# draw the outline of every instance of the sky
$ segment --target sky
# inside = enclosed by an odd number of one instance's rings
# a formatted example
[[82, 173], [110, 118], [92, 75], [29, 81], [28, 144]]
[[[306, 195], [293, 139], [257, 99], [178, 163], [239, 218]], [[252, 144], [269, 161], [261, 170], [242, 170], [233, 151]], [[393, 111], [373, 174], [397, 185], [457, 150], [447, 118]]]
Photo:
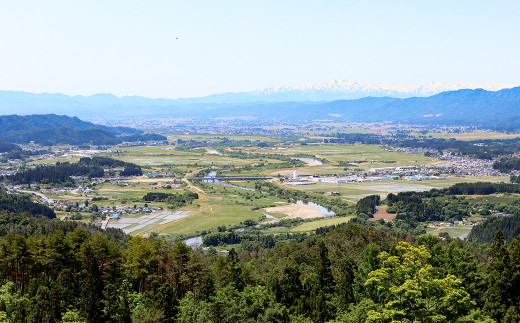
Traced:
[[217, 93], [246, 91], [270, 87], [312, 84], [336, 79], [352, 81], [407, 85], [429, 82], [505, 83], [520, 84], [520, 1], [439, 0], [317, 1], [251, 0], [117, 1], [113, 0], [61, 1], [0, 0], [0, 90], [77, 94], [112, 93], [119, 96], [136, 95], [157, 98], [197, 97]]

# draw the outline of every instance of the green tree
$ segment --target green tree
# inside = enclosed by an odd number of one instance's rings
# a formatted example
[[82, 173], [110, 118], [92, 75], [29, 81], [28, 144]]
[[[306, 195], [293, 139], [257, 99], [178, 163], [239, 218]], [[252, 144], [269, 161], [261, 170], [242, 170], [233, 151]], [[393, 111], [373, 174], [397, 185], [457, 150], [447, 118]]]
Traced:
[[377, 300], [377, 294], [376, 290], [372, 289], [368, 289], [365, 287], [365, 283], [368, 278], [369, 273], [380, 268], [380, 260], [378, 256], [381, 250], [380, 250], [379, 246], [374, 243], [370, 243], [369, 245], [364, 248], [360, 255], [358, 269], [356, 277], [355, 275], [354, 291], [355, 299], [370, 298], [375, 301]]
[[224, 268], [226, 276], [226, 281], [239, 291], [243, 290], [245, 284], [242, 273], [242, 268], [241, 268], [238, 256], [235, 250], [232, 248], [229, 252], [228, 256], [226, 258], [226, 263]]
[[81, 311], [80, 309], [81, 315], [85, 318], [87, 322], [100, 322], [103, 317], [102, 307], [103, 293], [103, 282], [100, 270], [100, 265], [96, 260], [91, 241], [87, 241], [81, 245], [80, 256], [81, 270], [79, 274], [80, 281], [79, 285], [80, 287]]
[[507, 249], [504, 243], [504, 235], [500, 229], [496, 234], [491, 248], [492, 256], [492, 260], [489, 266], [487, 280], [487, 289], [485, 295], [486, 302], [483, 310], [493, 318], [499, 321], [510, 322], [515, 322], [517, 317], [520, 319], [518, 308], [520, 301], [520, 237], [515, 238], [511, 243]]
[[344, 258], [340, 261], [338, 269], [338, 273], [336, 277], [336, 287], [335, 285], [336, 293], [337, 301], [336, 301], [338, 309], [344, 311], [348, 309], [348, 305], [355, 302], [354, 295], [354, 290], [353, 288], [354, 284], [356, 264], [352, 257], [348, 258]]
[[392, 256], [386, 252], [380, 253], [379, 257], [383, 267], [370, 273], [365, 285], [376, 288], [385, 304], [382, 311], [371, 310], [368, 315], [367, 322], [387, 322], [408, 320], [414, 322], [452, 322], [463, 315], [465, 311], [475, 304], [462, 286], [461, 281], [451, 274], [440, 278], [436, 271], [428, 262], [431, 256], [424, 245], [416, 247], [406, 242], [400, 242], [396, 248], [397, 255]]
[[157, 246], [147, 241], [141, 237], [134, 237], [129, 242], [129, 247], [126, 254], [126, 261], [125, 266], [130, 277], [138, 282], [138, 289], [139, 293], [144, 292], [148, 286], [149, 282], [149, 276], [153, 274], [156, 270], [158, 263], [157, 250]]
[[511, 277], [509, 277], [509, 254], [507, 249], [504, 244], [504, 237], [502, 231], [498, 229], [491, 247], [492, 260], [489, 266], [487, 280], [487, 289], [485, 295], [486, 301], [484, 307], [485, 312], [495, 319], [500, 320], [505, 314], [507, 310], [509, 301], [509, 297], [508, 293], [510, 289]]
[[283, 272], [282, 276], [278, 283], [278, 290], [279, 301], [286, 306], [290, 307], [296, 304], [303, 292], [302, 288], [302, 284], [300, 280], [300, 270], [296, 267], [286, 267]]
[[317, 246], [318, 256], [316, 268], [316, 273], [318, 277], [319, 285], [320, 289], [325, 293], [331, 292], [334, 285], [334, 282], [331, 269], [331, 264], [330, 260], [328, 256], [328, 251], [323, 241], [320, 240]]

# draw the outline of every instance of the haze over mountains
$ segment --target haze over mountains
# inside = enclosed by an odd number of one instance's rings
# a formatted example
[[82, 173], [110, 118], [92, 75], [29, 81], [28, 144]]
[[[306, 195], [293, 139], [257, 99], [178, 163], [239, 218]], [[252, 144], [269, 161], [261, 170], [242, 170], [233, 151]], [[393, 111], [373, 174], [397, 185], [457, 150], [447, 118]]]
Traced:
[[[98, 94], [90, 96], [71, 96], [45, 93], [39, 94], [9, 91], [0, 91], [0, 114], [34, 114], [55, 113], [84, 118], [105, 117], [109, 118], [124, 117], [128, 118], [141, 117], [213, 118], [228, 117], [245, 117], [257, 119], [306, 120], [343, 120], [367, 122], [391, 121], [421, 123], [466, 124], [486, 125], [508, 129], [520, 127], [520, 87], [510, 88], [510, 85], [481, 85], [433, 83], [411, 86], [393, 86], [377, 84], [339, 81], [309, 86], [275, 88], [254, 92], [219, 94], [202, 98], [182, 99], [152, 99], [135, 96], [119, 97], [109, 94]], [[452, 91], [444, 91], [445, 89], [469, 88]]]
[[[72, 96], [56, 93], [33, 93], [17, 91], [0, 91], [0, 113], [5, 114], [9, 113], [8, 109], [17, 109], [19, 114], [58, 112], [65, 112], [57, 109], [84, 109], [111, 106], [133, 106], [152, 107], [173, 106], [204, 103], [232, 103], [275, 102], [287, 102], [349, 100], [370, 97], [391, 97], [395, 98], [426, 97], [443, 92], [464, 89], [481, 89], [492, 91], [519, 86], [512, 84], [479, 84], [459, 83], [453, 84], [438, 82], [433, 82], [415, 85], [393, 85], [357, 82], [338, 80], [328, 82], [298, 86], [288, 86], [268, 88], [261, 90], [246, 92], [215, 94], [203, 97], [195, 98], [165, 99], [153, 99], [137, 96], [130, 96], [118, 97], [112, 94], [102, 93], [89, 96], [76, 95]], [[52, 112], [47, 109], [54, 109]]]
[[334, 80], [328, 82], [298, 86], [291, 86], [275, 87], [257, 91], [239, 93], [241, 96], [235, 99], [231, 93], [215, 95], [208, 97], [214, 101], [211, 102], [227, 102], [231, 103], [235, 100], [248, 97], [250, 102], [271, 102], [294, 101], [316, 101], [349, 100], [367, 97], [392, 97], [396, 98], [425, 97], [434, 95], [443, 92], [464, 89], [475, 89], [479, 88], [490, 91], [494, 91], [519, 86], [511, 84], [476, 84], [460, 83], [452, 84], [440, 82], [433, 82], [414, 85], [393, 85], [373, 83], [356, 82], [341, 80]]

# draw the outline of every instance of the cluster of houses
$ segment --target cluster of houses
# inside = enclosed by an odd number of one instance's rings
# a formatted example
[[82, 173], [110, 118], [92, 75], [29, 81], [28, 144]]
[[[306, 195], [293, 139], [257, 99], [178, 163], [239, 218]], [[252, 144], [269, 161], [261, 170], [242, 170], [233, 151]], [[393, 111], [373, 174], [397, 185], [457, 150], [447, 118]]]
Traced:
[[450, 173], [456, 176], [463, 176], [467, 175], [478, 176], [498, 176], [505, 175], [492, 168], [493, 161], [453, 155], [450, 151], [439, 151], [436, 149], [420, 148], [390, 147], [388, 151], [395, 151], [406, 152], [412, 154], [430, 154], [441, 160], [433, 166], [426, 167], [422, 167], [423, 172], [430, 169], [436, 172], [446, 173]]
[[17, 168], [7, 165], [2, 165], [4, 166], [0, 166], [0, 176], [7, 176], [15, 174], [17, 172]]
[[[291, 185], [307, 185], [321, 182], [332, 183], [366, 182], [402, 179], [410, 181], [437, 180], [449, 179], [451, 177], [478, 176], [507, 176], [492, 167], [494, 161], [488, 160], [484, 160], [466, 157], [453, 156], [448, 153], [437, 156], [440, 160], [432, 165], [410, 166], [372, 168], [367, 171], [352, 172], [338, 176], [303, 175], [291, 174], [286, 176], [284, 183]], [[434, 152], [435, 150], [420, 148], [389, 148], [393, 151], [405, 151], [409, 153], [417, 153]]]
[[[47, 189], [41, 188], [39, 191], [44, 194], [62, 194], [67, 193], [73, 190], [73, 188], [68, 187], [64, 187], [62, 188], [45, 188]], [[34, 189], [34, 187], [30, 187], [33, 189]], [[31, 186], [33, 185], [35, 184], [31, 184]]]
[[479, 225], [483, 223], [483, 221], [473, 222], [455, 221], [453, 223], [451, 222], [445, 222], [435, 223], [428, 226], [431, 227], [452, 227], [456, 225], [472, 226]]
[[113, 219], [120, 219], [122, 215], [129, 214], [133, 214], [152, 213], [152, 212], [161, 210], [163, 208], [157, 207], [144, 207], [137, 205], [139, 206], [133, 207], [121, 207], [105, 208], [99, 207], [98, 212]]
[[437, 149], [425, 148], [421, 148], [401, 147], [389, 147], [387, 150], [391, 152], [405, 152], [411, 154], [430, 154], [434, 155], [435, 154], [439, 154], [439, 152]]
[[166, 143], [163, 141], [135, 141], [133, 142], [123, 142], [119, 144], [118, 145], [118, 146], [123, 147], [128, 147], [145, 146], [143, 145], [150, 146], [162, 146]]
[[388, 181], [393, 180], [403, 179], [411, 181], [416, 181], [442, 179], [447, 179], [450, 177], [444, 176], [426, 175], [421, 173], [417, 174], [418, 171], [415, 166], [406, 166], [402, 167], [371, 168], [368, 172], [360, 172], [356, 173], [352, 172], [343, 176], [332, 176], [310, 175], [298, 175], [297, 171], [286, 176], [283, 183], [290, 185], [306, 185], [320, 183], [339, 183], [362, 182]]

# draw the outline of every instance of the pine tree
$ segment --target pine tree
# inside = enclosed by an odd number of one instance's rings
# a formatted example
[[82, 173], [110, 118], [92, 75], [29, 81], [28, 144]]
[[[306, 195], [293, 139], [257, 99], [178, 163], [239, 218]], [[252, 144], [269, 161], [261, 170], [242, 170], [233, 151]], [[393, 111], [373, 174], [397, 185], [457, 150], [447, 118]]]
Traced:
[[486, 301], [484, 305], [484, 311], [496, 320], [500, 320], [505, 314], [507, 310], [509, 301], [508, 300], [509, 297], [508, 293], [510, 289], [510, 279], [508, 271], [509, 259], [509, 254], [507, 249], [504, 245], [504, 237], [502, 232], [500, 229], [496, 234], [491, 248], [492, 260], [489, 266], [487, 280], [487, 289], [485, 293], [485, 297]]
[[328, 256], [328, 251], [323, 241], [320, 240], [317, 246], [318, 257], [317, 262], [316, 269], [316, 273], [318, 277], [319, 285], [320, 289], [324, 291], [324, 293], [330, 293], [334, 285], [334, 282], [331, 269], [331, 264], [330, 260]]
[[344, 258], [340, 261], [338, 270], [338, 274], [336, 280], [336, 292], [338, 304], [339, 309], [343, 310], [347, 310], [349, 305], [350, 304], [355, 302], [354, 295], [354, 284], [356, 265], [354, 260], [350, 257], [348, 258]]

